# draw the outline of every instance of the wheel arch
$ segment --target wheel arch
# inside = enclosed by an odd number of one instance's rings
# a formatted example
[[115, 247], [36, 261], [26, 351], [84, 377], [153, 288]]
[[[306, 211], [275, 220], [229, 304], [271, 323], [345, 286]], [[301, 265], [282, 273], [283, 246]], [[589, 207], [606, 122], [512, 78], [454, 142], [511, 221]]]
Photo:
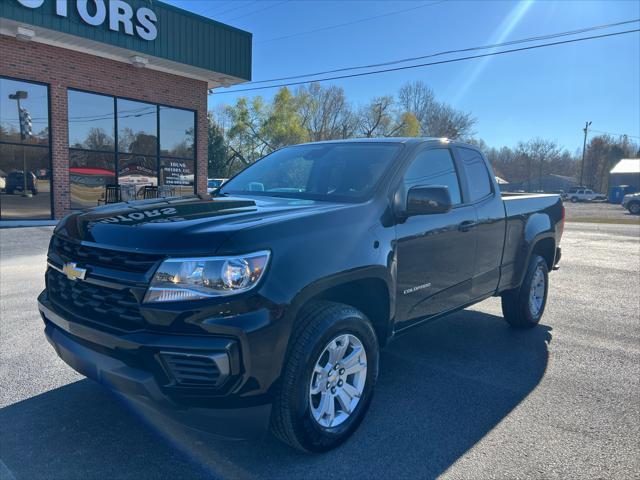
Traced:
[[524, 229], [524, 241], [515, 261], [514, 275], [511, 282], [502, 286], [501, 291], [517, 288], [522, 284], [531, 256], [535, 254], [539, 254], [544, 257], [550, 271], [555, 263], [556, 247], [556, 225], [549, 214], [545, 213], [536, 213], [529, 217]]
[[381, 267], [374, 266], [339, 274], [316, 281], [301, 291], [292, 302], [292, 315], [294, 323], [301, 309], [310, 302], [322, 300], [346, 304], [358, 309], [371, 320], [380, 345], [384, 346], [389, 338], [392, 331], [392, 319], [395, 306], [395, 300], [388, 271]]

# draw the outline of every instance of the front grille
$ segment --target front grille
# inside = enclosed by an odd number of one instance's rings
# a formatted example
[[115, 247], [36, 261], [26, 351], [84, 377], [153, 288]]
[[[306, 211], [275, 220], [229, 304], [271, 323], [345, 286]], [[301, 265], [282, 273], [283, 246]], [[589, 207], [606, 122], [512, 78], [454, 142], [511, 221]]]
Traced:
[[55, 236], [51, 240], [51, 252], [58, 256], [64, 262], [72, 261], [84, 266], [89, 265], [130, 272], [135, 273], [145, 273], [151, 269], [162, 257], [156, 255], [128, 252], [124, 252], [83, 245]]
[[140, 329], [144, 324], [144, 320], [140, 313], [138, 301], [127, 289], [118, 290], [94, 285], [84, 281], [77, 281], [71, 280], [53, 268], [49, 268], [46, 276], [48, 298], [58, 307], [74, 315], [118, 329], [127, 330]]
[[175, 381], [177, 385], [185, 386], [214, 387], [218, 385], [222, 379], [220, 370], [215, 360], [216, 356], [226, 356], [226, 354], [218, 354], [211, 356], [176, 353], [170, 353], [162, 352], [161, 356], [169, 372]]

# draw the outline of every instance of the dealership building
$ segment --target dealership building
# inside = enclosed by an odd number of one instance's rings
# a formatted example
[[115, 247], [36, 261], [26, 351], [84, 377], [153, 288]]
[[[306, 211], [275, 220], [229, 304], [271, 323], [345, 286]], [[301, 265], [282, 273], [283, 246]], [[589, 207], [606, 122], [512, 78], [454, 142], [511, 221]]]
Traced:
[[206, 193], [207, 167], [207, 97], [209, 89], [243, 82], [251, 79], [251, 34], [155, 0], [0, 0], [0, 225], [9, 221], [57, 219], [74, 210], [89, 208], [112, 201]]

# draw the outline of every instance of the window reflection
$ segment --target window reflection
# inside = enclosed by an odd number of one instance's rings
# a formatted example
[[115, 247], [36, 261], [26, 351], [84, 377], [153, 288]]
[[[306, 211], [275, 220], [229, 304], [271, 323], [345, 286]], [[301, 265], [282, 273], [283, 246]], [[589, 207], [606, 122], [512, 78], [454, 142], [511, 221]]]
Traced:
[[119, 99], [117, 100], [118, 122], [118, 147], [120, 152], [134, 153], [150, 155], [157, 155], [157, 106], [146, 103]]
[[0, 144], [0, 220], [36, 219], [51, 219], [51, 181], [49, 152], [48, 148], [20, 145]]
[[123, 200], [131, 200], [139, 197], [144, 186], [157, 186], [157, 181], [158, 177], [156, 157], [152, 157], [140, 155], [120, 155], [119, 160], [119, 173], [118, 182], [121, 187]]
[[193, 158], [194, 154], [193, 148], [194, 142], [195, 118], [195, 113], [191, 111], [181, 109], [166, 107], [160, 107], [160, 127], [161, 155], [166, 156], [186, 158]]
[[104, 198], [106, 185], [115, 184], [115, 155], [111, 153], [93, 152], [78, 150], [70, 150], [70, 166], [69, 170], [71, 205], [72, 208], [88, 208], [97, 206]]
[[68, 107], [69, 143], [70, 147], [104, 151], [113, 151], [115, 147], [114, 137], [115, 121], [113, 97], [93, 94], [71, 90], [68, 90]]
[[455, 205], [461, 203], [461, 197], [459, 183], [457, 174], [451, 153], [448, 149], [430, 149], [419, 153], [405, 173], [404, 178], [405, 187], [407, 191], [414, 186], [425, 186], [436, 185], [448, 187], [452, 203]]
[[[4, 78], [0, 78], [0, 220], [51, 219], [51, 181], [49, 139], [48, 96], [48, 86]], [[19, 110], [28, 121], [21, 128]]]
[[[69, 90], [69, 118], [70, 176], [72, 208], [93, 207], [103, 202], [107, 195], [107, 186], [117, 183], [121, 200], [141, 199], [145, 196], [145, 186], [159, 189], [146, 189], [163, 196], [176, 196], [194, 194], [194, 150], [195, 112], [186, 110], [90, 93]], [[158, 141], [161, 152], [162, 160], [158, 155]]]
[[[49, 145], [48, 91], [48, 86], [7, 79], [0, 78], [0, 142], [21, 143], [43, 145]], [[20, 107], [26, 111], [31, 119], [31, 131], [32, 135], [22, 138], [21, 134], [18, 109], [18, 100], [11, 98], [18, 92], [23, 92], [20, 96]]]

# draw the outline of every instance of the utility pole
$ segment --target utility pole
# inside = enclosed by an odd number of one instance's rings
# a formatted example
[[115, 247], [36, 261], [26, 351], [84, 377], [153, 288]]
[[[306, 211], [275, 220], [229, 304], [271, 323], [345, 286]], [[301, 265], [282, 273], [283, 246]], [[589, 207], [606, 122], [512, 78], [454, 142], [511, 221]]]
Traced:
[[589, 122], [585, 122], [585, 127], [583, 130], [584, 134], [583, 147], [582, 158], [580, 176], [580, 180], [579, 185], [582, 186], [583, 184], [584, 167], [586, 148], [586, 144], [588, 133], [588, 129], [592, 123], [591, 121], [587, 121]]
[[[24, 91], [16, 91], [16, 94], [9, 94], [9, 99], [17, 101], [17, 106], [19, 119], [21, 140], [24, 141], [31, 136], [30, 125], [27, 125], [27, 118], [29, 118], [29, 124], [30, 122], [30, 118], [25, 110], [21, 106], [20, 101], [28, 98], [28, 92]], [[27, 193], [27, 176], [26, 147], [23, 143], [22, 147], [23, 159], [23, 190], [22, 197], [30, 197], [31, 195]]]

